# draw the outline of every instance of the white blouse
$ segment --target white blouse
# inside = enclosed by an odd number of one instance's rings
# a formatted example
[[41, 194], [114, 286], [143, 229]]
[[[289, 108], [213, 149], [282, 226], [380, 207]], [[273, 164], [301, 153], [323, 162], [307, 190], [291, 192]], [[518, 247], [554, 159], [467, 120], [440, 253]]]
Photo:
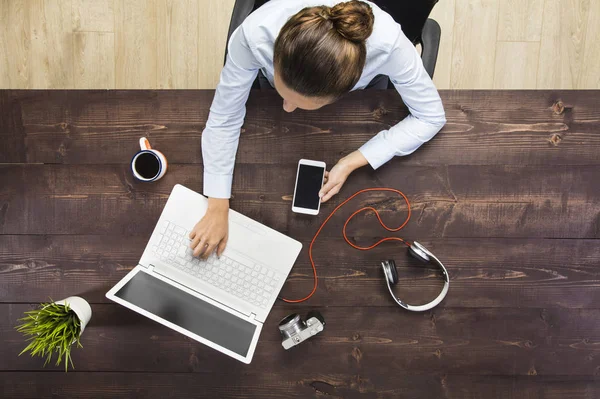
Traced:
[[[320, 5], [334, 6], [340, 0], [271, 0], [251, 14], [232, 35], [228, 44], [228, 54], [211, 107], [206, 127], [202, 135], [202, 149], [204, 169], [204, 194], [209, 197], [230, 198], [235, 159], [241, 127], [245, 116], [245, 105], [252, 85], [260, 69], [273, 86], [273, 53], [274, 43], [280, 30], [289, 18], [305, 7]], [[358, 149], [375, 170], [393, 157], [408, 155], [432, 138], [446, 124], [445, 113], [438, 92], [423, 66], [422, 61], [417, 51], [391, 16], [369, 1], [374, 13], [374, 31], [366, 41], [367, 55], [366, 64], [360, 79], [352, 90], [364, 89], [375, 76], [381, 74], [388, 75], [411, 114], [388, 130], [383, 130]]]

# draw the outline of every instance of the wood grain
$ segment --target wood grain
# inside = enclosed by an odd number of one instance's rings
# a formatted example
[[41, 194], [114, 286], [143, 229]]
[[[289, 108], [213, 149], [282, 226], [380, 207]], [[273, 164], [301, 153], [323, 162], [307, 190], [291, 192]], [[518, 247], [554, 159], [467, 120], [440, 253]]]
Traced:
[[485, 89], [493, 87], [497, 27], [498, 23], [498, 2], [494, 0], [456, 0], [455, 22], [453, 36], [453, 48], [451, 82], [451, 88]]
[[[281, 337], [276, 324], [291, 311], [288, 306], [277, 306], [272, 311], [264, 326], [254, 359], [263, 374], [309, 368], [316, 364], [328, 364], [326, 373], [345, 374], [361, 373], [390, 375], [424, 369], [434, 375], [450, 371], [456, 374], [525, 376], [529, 375], [562, 376], [567, 368], [570, 376], [594, 377], [600, 364], [595, 354], [599, 342], [597, 332], [600, 327], [600, 309], [448, 309], [409, 314], [396, 307], [371, 309], [336, 306], [335, 310], [321, 309], [328, 326], [322, 334], [305, 343], [302, 349], [304, 356], [281, 349]], [[247, 371], [247, 366], [200, 344], [174, 331], [116, 304], [93, 306], [95, 324], [90, 324], [81, 339], [83, 349], [73, 350], [73, 359], [78, 371], [151, 372], [208, 373], [226, 369], [231, 376]], [[17, 355], [23, 347], [23, 341], [14, 328], [17, 318], [32, 307], [27, 304], [4, 305], [0, 306], [0, 330], [7, 343], [0, 348], [0, 369], [7, 371], [43, 371], [40, 359]], [[308, 308], [304, 306], [295, 309], [305, 315]]]
[[[78, 32], [82, 31], [87, 32], [110, 32], [114, 33], [115, 27], [115, 0], [71, 0], [72, 4], [72, 11], [73, 31]], [[105, 87], [109, 88], [111, 86], [92, 86], [95, 87]], [[114, 49], [113, 54], [114, 57]]]
[[[109, 89], [114, 87], [114, 82], [106, 78], [105, 68], [87, 69], [86, 85], [81, 85], [77, 75], [79, 68], [95, 59], [114, 59], [112, 73], [118, 76], [117, 87], [142, 89], [155, 88], [214, 89], [218, 83], [234, 0], [161, 0], [125, 2], [121, 0], [0, 0], [0, 88], [24, 89], [37, 88], [85, 88]], [[494, 88], [494, 76], [504, 73], [505, 65], [494, 62], [495, 54], [504, 42], [539, 43], [542, 62], [535, 88], [568, 88], [595, 89], [600, 87], [597, 70], [600, 39], [597, 21], [600, 17], [597, 2], [588, 0], [570, 0], [562, 2], [557, 0], [441, 0], [430, 15], [441, 24], [442, 34], [434, 81], [439, 89]], [[90, 47], [86, 53], [78, 52], [75, 47], [78, 35], [83, 32], [115, 33], [115, 47], [108, 53], [106, 49]], [[514, 78], [508, 86], [523, 89], [531, 88], [526, 69], [516, 73], [513, 65]]]
[[66, 86], [73, 87], [73, 41], [70, 33], [72, 28], [70, 2], [59, 0], [50, 0], [36, 1], [28, 1], [31, 33], [30, 78], [30, 89], [54, 89]]
[[0, 163], [19, 162], [25, 162], [26, 151], [25, 146], [25, 136], [22, 119], [21, 104], [17, 101], [13, 101], [10, 96], [2, 95], [6, 92], [0, 91]]
[[[483, 306], [494, 308], [523, 308], [556, 307], [575, 309], [593, 307], [600, 300], [599, 273], [596, 266], [600, 260], [600, 249], [595, 240], [509, 239], [488, 238], [458, 239], [424, 238], [402, 234], [407, 238], [416, 238], [439, 257], [448, 268], [451, 280], [451, 293], [442, 304], [443, 308], [477, 308]], [[91, 303], [106, 303], [105, 293], [136, 265], [147, 243], [148, 236], [50, 235], [0, 235], [0, 302], [6, 303], [31, 301], [42, 302], [49, 298], [60, 298], [70, 295], [82, 295]], [[345, 243], [336, 229], [327, 228], [314, 247], [314, 255], [320, 282], [316, 294], [310, 301], [310, 306], [327, 306], [338, 298], [344, 298], [344, 306], [396, 307], [386, 289], [379, 265], [381, 260], [394, 258], [400, 271], [400, 284], [396, 290], [408, 303], [422, 303], [436, 296], [441, 288], [442, 280], [436, 270], [430, 267], [424, 268], [407, 256], [405, 249], [392, 245], [386, 245], [365, 253], [359, 253]], [[305, 245], [282, 292], [285, 297], [292, 298], [303, 296], [313, 288], [312, 271], [306, 247], [310, 238], [299, 237]], [[360, 245], [375, 241], [379, 232], [374, 229], [370, 234], [354, 238]]]
[[590, 0], [571, 0], [567, 1], [553, 0], [545, 0], [544, 21], [542, 28], [542, 34], [537, 82], [537, 88], [573, 89], [577, 87], [577, 83], [580, 78], [584, 47], [584, 42], [590, 5]]
[[[498, 41], [522, 41], [539, 42], [541, 39], [541, 34], [543, 15], [544, 0], [504, 0], [499, 2], [499, 12], [498, 33], [497, 37]], [[530, 88], [527, 86], [521, 86], [518, 88]], [[497, 66], [495, 71], [498, 72]]]
[[[171, 163], [201, 163], [200, 139], [213, 95], [213, 91], [97, 92], [34, 92], [30, 93], [4, 92], [0, 96], [7, 96], [8, 104], [18, 103], [22, 111], [26, 154], [18, 154], [30, 162], [57, 163], [128, 163], [136, 149], [139, 136], [148, 136], [155, 147], [164, 152]], [[397, 158], [394, 162], [402, 165], [491, 164], [543, 165], [550, 162], [555, 165], [600, 164], [600, 155], [594, 146], [600, 145], [600, 138], [597, 134], [600, 111], [598, 95], [594, 92], [499, 92], [492, 97], [487, 91], [467, 92], [441, 92], [448, 122], [435, 138], [409, 157]], [[380, 131], [389, 128], [408, 114], [399, 97], [394, 91], [354, 93], [332, 105], [317, 111], [285, 113], [277, 93], [256, 91], [250, 97], [237, 158], [239, 163], [287, 163], [309, 154], [332, 165], [345, 155], [355, 150]], [[555, 113], [551, 107], [559, 100], [566, 106], [562, 113]]]
[[502, 399], [538, 398], [551, 399], [591, 399], [599, 394], [596, 380], [580, 378], [535, 376], [519, 377], [493, 376], [469, 376], [453, 374], [435, 375], [431, 373], [421, 374], [403, 374], [403, 378], [389, 375], [378, 375], [365, 370], [350, 376], [299, 369], [292, 373], [278, 372], [264, 374], [248, 371], [232, 376], [241, 386], [233, 386], [228, 382], [222, 382], [222, 373], [162, 373], [158, 374], [101, 372], [95, 373], [82, 373], [6, 372], [5, 392], [12, 397], [30, 397], [43, 398], [72, 397], [96, 399], [105, 398], [109, 399], [128, 398], [139, 396], [146, 398], [187, 397], [185, 396], [231, 398], [248, 397], [254, 393], [261, 398], [282, 398], [341, 397], [350, 399], [370, 397], [382, 399], [404, 397], [418, 398], [441, 397], [452, 399], [481, 399], [485, 398]]
[[2, 0], [0, 3], [1, 10], [0, 15], [0, 31], [2, 35], [0, 38], [3, 43], [0, 47], [3, 51], [6, 58], [1, 61], [7, 67], [2, 74], [2, 88], [11, 88], [15, 89], [30, 88], [31, 84], [30, 50], [31, 46], [31, 35], [28, 2], [24, 0]]
[[8, 0], [0, 0], [0, 89], [4, 89], [11, 88], [10, 78], [14, 71], [11, 73], [11, 68], [14, 63], [10, 59], [10, 52], [8, 43], [9, 35], [7, 31], [9, 12], [10, 8]]
[[[501, 237], [600, 238], [600, 193], [598, 188], [588, 183], [594, 180], [597, 166], [565, 167], [549, 171], [544, 167], [484, 167], [460, 166], [428, 168], [404, 166], [400, 168], [385, 167], [377, 172], [362, 170], [353, 175], [330, 207], [362, 188], [379, 186], [398, 187], [410, 198], [417, 222], [406, 233], [436, 237]], [[2, 234], [150, 234], [174, 184], [180, 183], [197, 190], [201, 189], [201, 175], [196, 167], [172, 165], [169, 175], [151, 187], [135, 182], [127, 166], [73, 166], [51, 167], [33, 165], [25, 167], [2, 166], [2, 205], [8, 209], [0, 227]], [[287, 164], [274, 169], [268, 165], [244, 165], [236, 173], [232, 206], [237, 210], [275, 229], [297, 237], [306, 237], [318, 228], [319, 220], [293, 216], [289, 211], [296, 166]], [[384, 195], [364, 195], [355, 206], [380, 203], [384, 215], [394, 215], [405, 208], [403, 202], [397, 198]], [[331, 225], [342, 226], [342, 219], [337, 219]], [[367, 215], [357, 220], [372, 219], [372, 215]]]
[[583, 63], [579, 82], [577, 87], [581, 89], [600, 89], [600, 73], [598, 73], [598, 65], [600, 65], [600, 24], [597, 22], [600, 21], [600, 2], [596, 1], [591, 1], [590, 6], [585, 40], [583, 58]]
[[[312, 290], [312, 270], [307, 254], [308, 243], [330, 210], [355, 191], [366, 187], [387, 186], [400, 188], [411, 200], [412, 219], [399, 236], [421, 242], [446, 264], [451, 282], [449, 294], [439, 307], [423, 313], [404, 312], [390, 299], [379, 264], [382, 259], [396, 259], [400, 278], [395, 291], [404, 301], [420, 305], [434, 297], [443, 285], [438, 271], [407, 256], [406, 249], [388, 243], [366, 253], [353, 250], [341, 237], [342, 224], [354, 209], [372, 204], [388, 225], [398, 225], [408, 212], [402, 199], [374, 193], [356, 198], [329, 221], [313, 248], [320, 284], [308, 303], [292, 306], [277, 301], [267, 319], [251, 366], [245, 365], [107, 300], [104, 294], [137, 263], [173, 186], [179, 183], [198, 191], [202, 188], [201, 136], [213, 91], [0, 91], [0, 383], [4, 397], [148, 397], [273, 398], [286, 397], [401, 398], [594, 398], [598, 397], [600, 308], [600, 189], [598, 185], [600, 104], [597, 91], [496, 91], [442, 92], [448, 123], [441, 133], [411, 156], [395, 159], [375, 172], [368, 167], [355, 172], [317, 218], [294, 214], [290, 209], [297, 158], [324, 159], [329, 165], [408, 113], [395, 92], [357, 92], [317, 112], [284, 113], [276, 93], [252, 92], [236, 165], [231, 207], [302, 242], [304, 247], [280, 294], [294, 299]], [[85, 348], [73, 350], [75, 369], [66, 374], [52, 364], [44, 370], [41, 359], [18, 355], [26, 343], [14, 328], [20, 316], [40, 302], [79, 294], [92, 303], [93, 317], [81, 340]], [[294, 350], [283, 351], [276, 323], [292, 311], [304, 314], [313, 308], [322, 311], [327, 323], [325, 331]], [[142, 134], [169, 157], [169, 172], [153, 185], [134, 182], [128, 164]], [[348, 225], [349, 238], [363, 247], [386, 235], [372, 214], [363, 214]]]
[[198, 26], [199, 10], [198, 1], [194, 0], [181, 1], [177, 0], [159, 0], [157, 4], [158, 26], [157, 42], [158, 64], [158, 87], [162, 89], [181, 89], [198, 87], [198, 51], [199, 43]]
[[157, 73], [158, 63], [156, 55], [157, 49], [157, 0], [115, 0], [115, 46], [116, 50], [115, 59], [116, 87], [124, 89], [141, 88], [157, 88]]
[[114, 35], [113, 33], [91, 32], [79, 32], [73, 34], [75, 60], [74, 73], [74, 86], [78, 89], [84, 89], [96, 87], [102, 87], [114, 89], [115, 85]]
[[535, 89], [536, 85], [539, 50], [539, 42], [498, 42], [496, 48], [494, 86], [495, 89]]

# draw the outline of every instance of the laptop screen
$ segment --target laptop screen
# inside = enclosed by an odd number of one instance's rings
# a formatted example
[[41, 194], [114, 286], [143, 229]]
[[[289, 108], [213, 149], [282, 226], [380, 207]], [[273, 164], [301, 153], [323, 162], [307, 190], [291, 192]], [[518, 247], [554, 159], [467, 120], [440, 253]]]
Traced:
[[247, 356], [256, 328], [254, 324], [248, 322], [179, 289], [144, 272], [138, 272], [114, 295], [161, 318], [170, 322], [244, 357]]

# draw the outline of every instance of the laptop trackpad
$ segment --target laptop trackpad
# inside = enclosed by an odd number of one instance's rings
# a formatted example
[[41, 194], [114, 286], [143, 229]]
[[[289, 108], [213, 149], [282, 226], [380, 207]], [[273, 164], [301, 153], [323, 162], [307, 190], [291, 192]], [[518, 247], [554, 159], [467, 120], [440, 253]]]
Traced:
[[256, 329], [255, 325], [179, 289], [144, 272], [140, 271], [123, 286], [115, 295], [124, 300], [157, 316], [244, 357], [247, 355]]

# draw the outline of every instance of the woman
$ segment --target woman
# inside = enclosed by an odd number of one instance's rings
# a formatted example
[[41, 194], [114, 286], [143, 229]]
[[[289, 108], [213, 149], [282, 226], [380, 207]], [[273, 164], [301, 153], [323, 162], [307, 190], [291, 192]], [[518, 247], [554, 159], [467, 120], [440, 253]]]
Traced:
[[352, 1], [337, 4], [339, 0], [271, 0], [249, 16], [233, 34], [229, 43], [227, 60], [222, 72], [202, 138], [202, 147], [204, 166], [204, 194], [209, 197], [207, 212], [190, 233], [195, 256], [207, 257], [216, 250], [219, 256], [225, 248], [228, 236], [228, 213], [235, 157], [245, 113], [245, 104], [254, 81], [260, 71], [283, 99], [283, 109], [292, 113], [295, 109], [314, 110], [331, 103], [347, 92], [365, 88], [374, 77], [381, 74], [389, 77], [410, 111], [409, 116], [388, 130], [382, 131], [354, 152], [343, 158], [326, 174], [326, 182], [319, 195], [324, 203], [339, 191], [353, 170], [369, 164], [375, 169], [394, 157], [410, 154], [435, 135], [445, 123], [445, 115], [439, 94], [428, 75], [416, 50], [392, 17], [370, 2]]

